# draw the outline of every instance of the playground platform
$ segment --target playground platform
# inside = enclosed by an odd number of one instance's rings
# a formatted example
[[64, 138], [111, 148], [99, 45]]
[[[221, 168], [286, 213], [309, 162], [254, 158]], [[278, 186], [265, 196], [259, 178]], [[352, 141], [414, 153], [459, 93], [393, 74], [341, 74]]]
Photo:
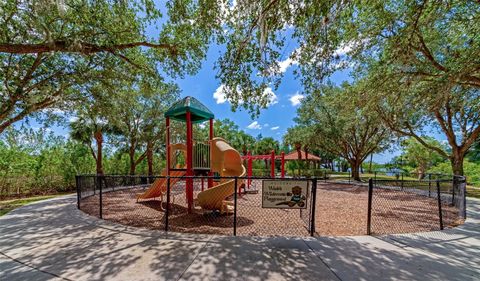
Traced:
[[400, 235], [335, 237], [275, 238], [240, 237], [168, 233], [119, 225], [89, 216], [76, 209], [75, 196], [66, 196], [31, 204], [15, 210], [0, 218], [0, 280], [246, 280], [477, 280], [480, 275], [480, 200], [468, 199], [468, 218], [464, 224], [456, 228], [440, 231]]

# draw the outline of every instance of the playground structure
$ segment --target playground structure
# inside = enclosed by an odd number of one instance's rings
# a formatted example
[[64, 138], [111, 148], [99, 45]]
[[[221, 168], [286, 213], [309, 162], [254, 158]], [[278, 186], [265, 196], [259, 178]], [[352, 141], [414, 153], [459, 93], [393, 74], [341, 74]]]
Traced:
[[[193, 212], [194, 207], [198, 206], [206, 210], [218, 210], [223, 213], [228, 212], [233, 208], [231, 201], [225, 200], [235, 192], [235, 184], [242, 185], [242, 181], [235, 182], [234, 177], [244, 177], [246, 172], [239, 152], [233, 148], [223, 139], [214, 137], [213, 124], [214, 114], [196, 99], [188, 96], [177, 102], [165, 113], [166, 123], [166, 145], [167, 151], [166, 168], [162, 172], [162, 176], [170, 176], [170, 185], [177, 183], [181, 178], [185, 178], [185, 193], [189, 213]], [[158, 178], [145, 193], [137, 194], [137, 201], [141, 199], [150, 199], [158, 197], [162, 200], [167, 191], [167, 178]], [[170, 120], [176, 120], [186, 123], [186, 143], [170, 144]], [[200, 123], [209, 120], [209, 139], [208, 144], [193, 142], [193, 123]], [[208, 190], [201, 190], [195, 201], [194, 197], [193, 176], [208, 175]], [[177, 155], [183, 155], [186, 163], [183, 167], [178, 167]], [[213, 175], [218, 175], [221, 179], [219, 183], [215, 184]]]
[[[264, 236], [277, 235], [294, 236], [387, 234], [437, 230], [458, 225], [465, 217], [465, 179], [426, 181], [382, 180], [370, 179], [368, 184], [330, 181], [326, 176], [322, 178], [310, 177], [285, 178], [285, 161], [309, 159], [308, 154], [296, 158], [294, 154], [279, 154], [253, 155], [249, 152], [243, 156], [222, 138], [214, 137], [213, 126], [214, 114], [193, 97], [187, 97], [175, 103], [165, 114], [166, 122], [166, 167], [159, 176], [105, 175], [91, 175], [77, 176], [77, 207], [90, 215], [126, 225], [178, 232], [211, 234]], [[171, 143], [170, 124], [172, 120], [186, 122], [186, 143]], [[193, 141], [193, 124], [209, 121], [209, 137], [207, 142]], [[252, 174], [253, 160], [270, 160], [270, 175], [257, 177]], [[277, 198], [290, 197], [290, 202], [302, 201], [302, 208], [280, 207], [272, 206]], [[280, 159], [280, 178], [276, 180], [275, 163]], [[302, 186], [306, 192], [301, 197], [293, 190]], [[281, 189], [292, 184], [289, 190]], [[247, 170], [243, 164], [246, 160]]]

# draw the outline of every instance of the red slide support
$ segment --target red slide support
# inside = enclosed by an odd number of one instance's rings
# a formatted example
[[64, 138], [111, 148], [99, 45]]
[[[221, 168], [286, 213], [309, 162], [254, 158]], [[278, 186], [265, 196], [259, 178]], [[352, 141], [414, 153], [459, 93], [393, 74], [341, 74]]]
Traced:
[[270, 171], [270, 177], [275, 178], [275, 162], [276, 158], [281, 160], [281, 178], [285, 178], [285, 153], [281, 151], [281, 155], [275, 155], [275, 151], [273, 149], [270, 154], [264, 155], [251, 155], [250, 151], [247, 152], [247, 155], [242, 156], [242, 159], [247, 160], [247, 184], [248, 188], [250, 187], [251, 183], [251, 178], [253, 175], [252, 170], [253, 172], [253, 160], [270, 160], [271, 164]]
[[187, 178], [186, 181], [186, 197], [188, 204], [188, 213], [192, 213], [193, 209], [193, 179], [190, 177], [193, 176], [193, 140], [192, 127], [191, 112], [187, 110], [186, 115], [186, 119], [187, 133], [186, 138], [187, 146], [187, 157], [186, 162], [187, 166], [186, 173]]
[[273, 149], [271, 152], [271, 169], [270, 176], [271, 178], [275, 178], [275, 152]]

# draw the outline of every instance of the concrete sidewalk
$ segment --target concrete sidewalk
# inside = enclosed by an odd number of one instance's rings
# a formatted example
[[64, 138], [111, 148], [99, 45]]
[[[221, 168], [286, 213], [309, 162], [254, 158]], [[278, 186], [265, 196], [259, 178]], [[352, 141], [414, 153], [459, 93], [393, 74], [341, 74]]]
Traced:
[[469, 200], [469, 218], [465, 224], [457, 228], [439, 232], [420, 233], [406, 235], [307, 238], [267, 238], [208, 236], [168, 233], [123, 226], [93, 218], [77, 210], [74, 197], [70, 196], [35, 203], [16, 210], [0, 218], [0, 280], [423, 280], [480, 280], [480, 200]]

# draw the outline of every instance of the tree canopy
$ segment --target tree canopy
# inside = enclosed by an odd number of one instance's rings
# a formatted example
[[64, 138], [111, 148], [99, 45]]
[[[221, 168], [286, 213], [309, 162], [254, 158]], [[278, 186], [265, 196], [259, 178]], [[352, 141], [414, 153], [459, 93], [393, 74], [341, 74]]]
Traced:
[[337, 87], [332, 85], [323, 87], [316, 92], [305, 99], [298, 111], [297, 123], [301, 126], [300, 130], [305, 141], [311, 144], [310, 146], [342, 157], [350, 163], [352, 170], [352, 176], [359, 181], [359, 169], [362, 163], [367, 157], [373, 153], [382, 151], [389, 146], [390, 135], [390, 131], [382, 122], [378, 115], [363, 108], [363, 101], [362, 97], [363, 91], [362, 87], [345, 84], [341, 87]]
[[[173, 1], [166, 4], [166, 15], [162, 15], [159, 7], [152, 1], [3, 1], [0, 5], [0, 58], [2, 62], [0, 72], [0, 133], [13, 123], [40, 112], [46, 108], [61, 107], [63, 102], [70, 102], [82, 94], [81, 88], [89, 81], [96, 80], [108, 84], [123, 79], [128, 79], [132, 71], [141, 71], [159, 79], [159, 70], [166, 75], [172, 77], [195, 73], [199, 68], [203, 59], [213, 32], [217, 29], [216, 19], [220, 8], [216, 1], [206, 1], [201, 3], [194, 1]], [[147, 28], [155, 24], [158, 30], [153, 37], [147, 35]]]

